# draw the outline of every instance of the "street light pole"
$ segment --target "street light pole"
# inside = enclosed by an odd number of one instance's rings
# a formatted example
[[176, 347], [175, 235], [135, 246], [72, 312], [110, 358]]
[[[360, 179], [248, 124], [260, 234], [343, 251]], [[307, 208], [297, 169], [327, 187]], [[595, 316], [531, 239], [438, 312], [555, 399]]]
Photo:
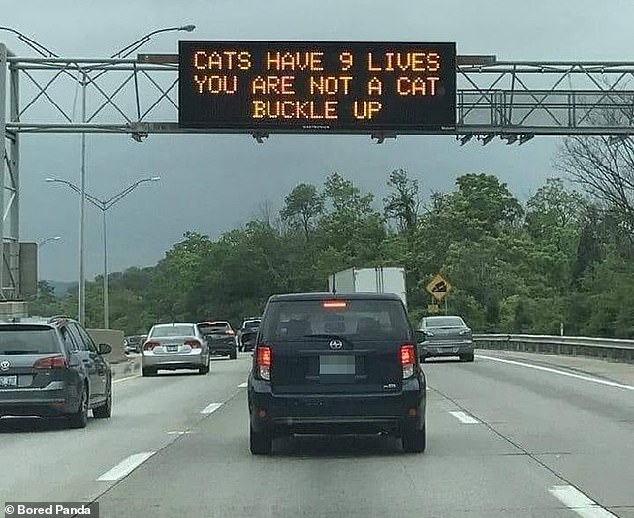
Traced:
[[[85, 223], [85, 201], [86, 197], [85, 188], [86, 164], [86, 134], [84, 130], [81, 134], [81, 154], [80, 177], [79, 225], [79, 275], [78, 298], [78, 318], [80, 325], [85, 326]], [[82, 88], [82, 123], [86, 123], [86, 74], [82, 72], [81, 90]]]
[[[39, 255], [40, 251], [43, 247], [49, 243], [58, 241], [62, 239], [61, 236], [50, 236], [52, 237], [45, 238], [40, 240], [37, 245], [38, 252], [37, 261], [37, 277], [39, 280], [40, 276], [39, 264], [40, 262]], [[38, 294], [39, 292], [39, 286], [38, 288]]]
[[[107, 214], [108, 210], [138, 187], [141, 183], [160, 181], [160, 176], [156, 176], [141, 179], [110, 198], [105, 200], [98, 198], [84, 191], [82, 196], [82, 189], [74, 184], [66, 180], [55, 178], [46, 178], [46, 182], [57, 183], [64, 184], [80, 195], [80, 199], [84, 199], [103, 212], [103, 243], [104, 263], [103, 282], [104, 322], [104, 329], [109, 329], [109, 287], [107, 227]], [[83, 248], [82, 250], [82, 259], [83, 257]]]
[[107, 236], [107, 209], [102, 210], [103, 220], [103, 230], [104, 262], [103, 291], [104, 315], [104, 329], [109, 329], [109, 282], [108, 259]]

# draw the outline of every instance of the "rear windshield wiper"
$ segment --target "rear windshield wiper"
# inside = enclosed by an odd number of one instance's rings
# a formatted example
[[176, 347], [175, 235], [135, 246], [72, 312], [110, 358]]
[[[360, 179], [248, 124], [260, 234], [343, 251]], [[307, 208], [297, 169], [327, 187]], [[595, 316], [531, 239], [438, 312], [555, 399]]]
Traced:
[[36, 354], [40, 354], [40, 350], [4, 350], [6, 351], [1, 351], [0, 354], [9, 355], [25, 355]]

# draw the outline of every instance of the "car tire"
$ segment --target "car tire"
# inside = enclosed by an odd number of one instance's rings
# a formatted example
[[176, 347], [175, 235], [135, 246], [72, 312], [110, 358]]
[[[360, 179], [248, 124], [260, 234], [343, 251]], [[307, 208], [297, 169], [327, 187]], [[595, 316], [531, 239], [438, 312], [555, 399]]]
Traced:
[[255, 432], [251, 426], [249, 440], [250, 438], [250, 452], [254, 455], [267, 455], [271, 453], [272, 449], [272, 444], [273, 438], [271, 434], [266, 432]]
[[208, 358], [207, 364], [204, 366], [199, 367], [199, 374], [201, 375], [205, 375], [209, 373], [210, 371], [210, 361]]
[[108, 395], [105, 403], [99, 406], [93, 408], [93, 417], [101, 419], [106, 418], [110, 418], [112, 411], [112, 391]]
[[88, 409], [89, 405], [88, 390], [86, 385], [84, 383], [80, 401], [77, 412], [70, 414], [67, 416], [70, 427], [75, 429], [84, 428], [87, 426], [88, 416]]
[[234, 351], [230, 352], [230, 356], [229, 354], [230, 359], [235, 359], [233, 360], [237, 359], [237, 352], [236, 350], [232, 350]]
[[157, 373], [157, 369], [155, 368], [147, 367], [143, 367], [142, 370], [142, 376], [145, 377], [155, 376]]
[[408, 453], [421, 453], [425, 451], [426, 445], [426, 428], [424, 425], [421, 430], [410, 430], [405, 432], [402, 437], [402, 442], [403, 450]]
[[463, 355], [460, 356], [460, 360], [464, 362], [473, 362], [474, 360], [474, 354], [472, 351], [471, 353]]

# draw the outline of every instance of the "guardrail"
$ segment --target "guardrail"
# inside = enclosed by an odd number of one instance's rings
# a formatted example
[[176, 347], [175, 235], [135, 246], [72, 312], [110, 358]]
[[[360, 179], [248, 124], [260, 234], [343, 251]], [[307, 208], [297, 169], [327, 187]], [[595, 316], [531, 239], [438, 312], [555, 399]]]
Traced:
[[552, 354], [579, 356], [611, 360], [622, 362], [634, 363], [634, 340], [605, 339], [599, 338], [561, 336], [551, 335], [520, 335], [498, 334], [475, 334], [473, 338], [477, 349], [493, 349]]

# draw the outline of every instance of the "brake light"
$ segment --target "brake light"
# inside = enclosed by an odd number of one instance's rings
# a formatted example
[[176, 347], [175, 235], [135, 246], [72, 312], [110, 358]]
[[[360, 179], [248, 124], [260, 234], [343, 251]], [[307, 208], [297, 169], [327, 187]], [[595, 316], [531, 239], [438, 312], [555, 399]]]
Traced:
[[405, 379], [412, 377], [414, 374], [414, 369], [416, 361], [416, 355], [415, 346], [411, 344], [403, 344], [400, 349], [400, 362], [402, 366], [402, 378]]
[[160, 343], [156, 341], [147, 341], [143, 346], [143, 350], [148, 351], [153, 351], [154, 348], [160, 346]]
[[322, 307], [325, 308], [346, 308], [347, 306], [347, 302], [342, 300], [333, 300], [327, 301], [329, 300], [322, 302]]
[[197, 340], [193, 339], [195, 340], [187, 340], [183, 343], [193, 349], [201, 349], [202, 347], [202, 343], [198, 340]]
[[33, 368], [38, 369], [60, 369], [67, 368], [68, 364], [65, 357], [61, 355], [52, 356], [39, 359], [34, 362]]
[[257, 347], [256, 356], [256, 362], [257, 376], [266, 381], [270, 381], [270, 371], [272, 363], [272, 357], [271, 348], [265, 345], [261, 345]]
[[229, 330], [226, 330], [226, 334], [231, 335], [235, 335], [235, 331], [231, 329], [227, 329]]

